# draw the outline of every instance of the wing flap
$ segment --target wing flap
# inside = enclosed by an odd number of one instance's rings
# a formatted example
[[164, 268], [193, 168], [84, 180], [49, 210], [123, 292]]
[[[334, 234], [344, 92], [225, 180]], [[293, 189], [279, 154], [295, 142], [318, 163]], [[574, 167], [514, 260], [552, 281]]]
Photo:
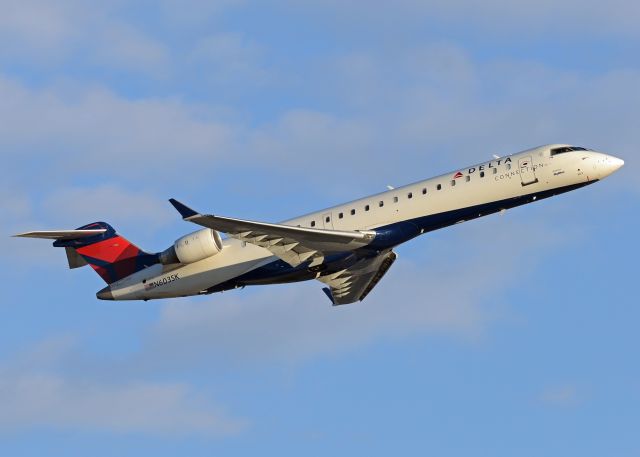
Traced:
[[319, 276], [317, 279], [330, 287], [322, 289], [331, 300], [334, 306], [348, 304], [363, 300], [379, 282], [397, 258], [397, 254], [392, 251], [388, 251], [375, 257], [364, 259], [358, 262], [351, 267], [329, 275]]

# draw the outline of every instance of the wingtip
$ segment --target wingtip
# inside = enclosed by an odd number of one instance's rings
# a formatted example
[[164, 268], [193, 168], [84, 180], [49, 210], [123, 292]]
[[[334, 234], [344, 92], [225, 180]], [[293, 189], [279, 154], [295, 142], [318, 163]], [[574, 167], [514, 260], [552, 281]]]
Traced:
[[198, 213], [192, 209], [180, 202], [175, 199], [172, 198], [168, 200], [181, 215], [183, 219], [187, 219], [187, 218], [198, 215]]
[[329, 299], [334, 307], [336, 304], [331, 291], [328, 287], [324, 287], [322, 290]]

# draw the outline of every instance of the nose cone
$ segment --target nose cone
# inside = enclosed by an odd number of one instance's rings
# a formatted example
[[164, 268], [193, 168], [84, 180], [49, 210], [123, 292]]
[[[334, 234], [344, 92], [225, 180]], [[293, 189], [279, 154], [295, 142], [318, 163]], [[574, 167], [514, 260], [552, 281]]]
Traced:
[[97, 298], [101, 300], [114, 300], [113, 295], [110, 286], [107, 286], [96, 293]]
[[603, 165], [603, 172], [605, 176], [608, 176], [619, 170], [624, 164], [623, 160], [613, 156], [606, 155]]
[[621, 159], [616, 157], [611, 156], [610, 161], [611, 159], [611, 166], [614, 172], [621, 168], [625, 164], [624, 160]]

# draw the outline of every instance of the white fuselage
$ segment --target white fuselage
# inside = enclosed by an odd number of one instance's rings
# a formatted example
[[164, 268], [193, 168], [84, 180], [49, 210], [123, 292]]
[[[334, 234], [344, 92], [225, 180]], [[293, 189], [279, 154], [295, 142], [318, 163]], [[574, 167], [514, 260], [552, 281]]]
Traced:
[[[567, 145], [546, 145], [469, 167], [285, 221], [281, 224], [332, 230], [352, 230], [377, 229], [405, 221], [413, 221], [422, 233], [553, 195], [555, 189], [560, 193], [604, 178], [622, 166], [622, 160], [599, 152], [581, 149], [552, 155], [550, 151]], [[226, 283], [277, 260], [269, 250], [231, 238], [223, 239], [223, 249], [216, 255], [191, 264], [171, 266], [154, 265], [112, 284], [111, 291], [115, 300], [152, 299], [194, 295], [205, 293], [215, 286]], [[516, 199], [527, 195], [526, 201], [509, 204], [510, 199]], [[500, 202], [505, 202], [503, 209]], [[459, 213], [460, 220], [455, 219]]]

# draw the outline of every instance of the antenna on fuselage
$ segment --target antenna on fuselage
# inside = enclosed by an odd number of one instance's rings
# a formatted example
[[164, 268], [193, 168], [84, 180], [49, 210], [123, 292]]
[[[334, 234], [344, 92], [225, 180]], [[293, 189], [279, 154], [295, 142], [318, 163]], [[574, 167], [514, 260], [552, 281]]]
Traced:
[[498, 154], [493, 154], [493, 157], [496, 159], [501, 159], [501, 156], [497, 155]]
[[392, 187], [394, 186], [388, 185], [386, 186], [388, 190], [393, 190], [396, 188]]

